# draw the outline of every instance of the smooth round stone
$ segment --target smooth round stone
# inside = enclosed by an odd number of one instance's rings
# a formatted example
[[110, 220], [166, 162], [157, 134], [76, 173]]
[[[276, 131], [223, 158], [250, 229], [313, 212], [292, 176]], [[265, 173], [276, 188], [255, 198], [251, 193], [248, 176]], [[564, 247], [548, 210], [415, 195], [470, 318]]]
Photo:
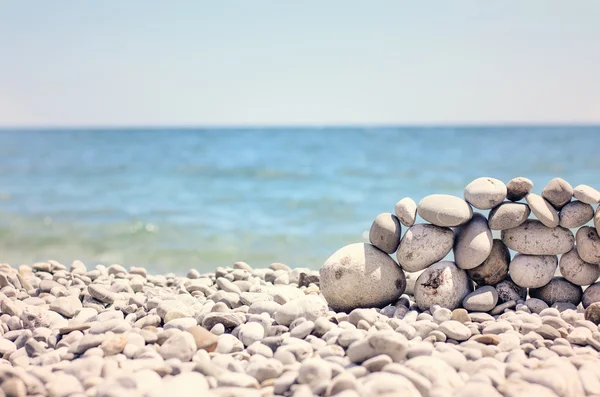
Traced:
[[460, 198], [455, 196], [443, 194], [435, 194], [427, 196], [420, 201], [417, 206], [418, 213], [423, 219], [432, 224], [443, 227], [453, 227], [461, 225], [467, 222], [472, 218], [473, 212], [471, 207], [467, 202]]
[[587, 185], [582, 184], [577, 186], [573, 190], [573, 195], [575, 199], [579, 200], [584, 203], [593, 205], [600, 203], [600, 192], [597, 190]]
[[394, 253], [397, 249], [400, 242], [401, 230], [401, 226], [397, 217], [390, 213], [382, 213], [376, 217], [371, 226], [369, 236], [370, 241], [374, 246], [387, 253], [390, 254]]
[[582, 260], [589, 263], [596, 264], [600, 264], [600, 238], [595, 228], [585, 226], [579, 229], [576, 234], [576, 240], [578, 249], [578, 253]]
[[[586, 307], [585, 314], [585, 320], [590, 321], [597, 325], [600, 323], [600, 302], [594, 302], [590, 304]], [[584, 296], [585, 298], [585, 294], [584, 292]]]
[[457, 267], [453, 262], [447, 261], [443, 261], [434, 264], [424, 270], [415, 283], [414, 292], [416, 304], [422, 310], [426, 310], [435, 305], [452, 310], [458, 307], [466, 295], [472, 291], [472, 283], [465, 271]]
[[570, 201], [573, 195], [573, 188], [568, 182], [561, 178], [554, 178], [546, 185], [542, 192], [542, 196], [551, 204], [557, 209], [561, 208]]
[[545, 302], [540, 299], [534, 298], [530, 298], [525, 301], [525, 304], [529, 309], [532, 313], [536, 313], [539, 314], [542, 310], [547, 309], [549, 307]]
[[490, 209], [501, 203], [507, 197], [507, 187], [503, 182], [494, 178], [482, 177], [474, 180], [465, 187], [464, 192], [464, 196], [465, 200], [475, 207], [482, 210]]
[[462, 305], [466, 310], [480, 312], [486, 312], [492, 310], [496, 305], [498, 301], [498, 294], [496, 290], [493, 286], [484, 286], [477, 289], [473, 292], [467, 295], [462, 301]]
[[462, 269], [471, 269], [480, 265], [487, 259], [491, 252], [493, 240], [491, 231], [488, 226], [487, 219], [481, 214], [475, 213], [470, 221], [466, 224], [458, 228], [454, 244], [454, 252], [455, 262], [458, 267]]
[[589, 204], [584, 203], [580, 201], [572, 201], [564, 206], [560, 211], [559, 216], [559, 226], [571, 229], [578, 228], [584, 225], [594, 218], [594, 208]]
[[523, 177], [514, 178], [507, 183], [507, 199], [514, 202], [523, 199], [529, 193], [530, 193], [533, 187], [533, 182], [527, 178]]
[[562, 277], [554, 277], [548, 284], [540, 288], [533, 288], [529, 290], [529, 293], [532, 298], [540, 299], [550, 306], [551, 306], [558, 302], [564, 302], [571, 303], [577, 306], [581, 301], [583, 293], [581, 286], [578, 286], [568, 281]]
[[508, 273], [508, 269], [510, 261], [510, 252], [508, 249], [500, 239], [494, 239], [493, 242], [491, 252], [485, 261], [480, 265], [467, 271], [470, 278], [479, 285], [495, 285], [504, 279]]
[[209, 352], [213, 352], [216, 348], [218, 341], [218, 336], [211, 332], [200, 326], [194, 326], [187, 329], [186, 331], [192, 335], [195, 341], [197, 349], [207, 350], [205, 351]]
[[517, 254], [513, 259], [509, 266], [509, 273], [513, 282], [519, 286], [526, 288], [539, 288], [549, 283], [552, 279], [555, 273], [558, 264], [558, 260], [556, 256], [546, 255], [535, 255]]
[[454, 242], [454, 232], [449, 228], [426, 224], [416, 224], [407, 229], [402, 239], [396, 255], [399, 264], [406, 272], [416, 272], [424, 269], [432, 264], [441, 260], [449, 253], [453, 246]]
[[559, 226], [554, 228], [549, 228], [543, 225], [539, 220], [529, 219], [516, 228], [501, 231], [501, 237], [503, 242], [508, 248], [523, 254], [534, 255], [556, 255], [568, 252], [573, 248], [575, 239], [572, 232], [568, 229]]
[[342, 248], [329, 257], [320, 270], [320, 289], [331, 308], [337, 311], [344, 311], [348, 312], [356, 308], [383, 307], [396, 301], [402, 294], [406, 287], [406, 281], [404, 273], [400, 267], [391, 257], [372, 245], [363, 243], [355, 243]]
[[596, 282], [586, 288], [583, 294], [582, 301], [583, 307], [585, 308], [589, 307], [592, 303], [600, 302], [600, 282]]
[[394, 210], [396, 216], [403, 225], [407, 227], [410, 227], [414, 225], [416, 219], [417, 209], [417, 203], [411, 198], [407, 197], [402, 199], [395, 205]]
[[520, 287], [511, 280], [509, 276], [504, 280], [495, 285], [496, 290], [498, 294], [499, 302], [503, 303], [512, 301], [525, 300], [527, 296], [527, 288]]
[[462, 341], [466, 340], [471, 336], [471, 332], [469, 328], [458, 321], [450, 320], [444, 322], [440, 324], [438, 330], [445, 334], [448, 338], [453, 339], [458, 341]]
[[315, 295], [307, 295], [301, 298], [290, 301], [281, 306], [274, 315], [275, 321], [280, 325], [289, 326], [296, 318], [303, 317], [310, 321], [315, 321], [317, 318], [326, 316], [328, 311], [326, 302], [319, 296]]
[[534, 193], [529, 193], [526, 197], [527, 204], [528, 204], [531, 210], [538, 220], [544, 224], [547, 228], [553, 228], [559, 225], [559, 217], [557, 212], [555, 208], [547, 201], [543, 197], [538, 195]]
[[527, 220], [531, 212], [527, 204], [521, 203], [504, 202], [491, 210], [488, 216], [488, 225], [491, 230], [502, 230], [514, 228], [520, 225]]
[[593, 284], [600, 276], [600, 265], [587, 263], [581, 259], [578, 253], [577, 247], [575, 247], [567, 253], [562, 255], [560, 259], [559, 266], [560, 272], [563, 277], [574, 284], [582, 286]]
[[595, 226], [596, 231], [600, 233], [600, 206], [598, 206], [595, 213], [593, 220], [594, 228]]

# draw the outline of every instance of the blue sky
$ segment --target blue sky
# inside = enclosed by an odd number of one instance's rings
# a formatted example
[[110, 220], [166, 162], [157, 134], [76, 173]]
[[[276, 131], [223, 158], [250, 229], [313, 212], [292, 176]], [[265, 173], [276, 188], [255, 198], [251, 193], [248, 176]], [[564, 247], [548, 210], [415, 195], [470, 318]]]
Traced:
[[256, 125], [407, 124], [600, 122], [600, 0], [533, 0], [377, 1], [280, 1], [162, 1], [0, 0], [0, 126]]

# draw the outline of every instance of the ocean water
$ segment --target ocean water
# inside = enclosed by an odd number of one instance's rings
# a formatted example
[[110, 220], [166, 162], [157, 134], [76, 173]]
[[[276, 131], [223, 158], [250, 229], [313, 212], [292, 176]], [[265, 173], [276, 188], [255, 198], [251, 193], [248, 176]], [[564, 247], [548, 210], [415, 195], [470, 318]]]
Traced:
[[600, 189], [599, 127], [497, 127], [482, 127], [194, 129], [18, 130], [0, 130], [0, 261], [15, 265], [53, 258], [67, 264], [78, 258], [91, 265], [101, 263], [145, 266], [152, 271], [183, 273], [192, 267], [204, 272], [242, 260], [258, 267], [275, 262], [317, 269], [329, 255], [347, 243], [366, 241], [372, 220], [381, 212], [393, 212], [394, 203], [408, 195], [417, 201], [430, 193], [447, 193], [461, 196], [465, 185], [478, 176], [493, 176], [506, 182], [515, 176], [526, 176], [535, 183], [534, 191], [539, 192], [552, 177], [561, 176], [574, 185], [585, 183]]

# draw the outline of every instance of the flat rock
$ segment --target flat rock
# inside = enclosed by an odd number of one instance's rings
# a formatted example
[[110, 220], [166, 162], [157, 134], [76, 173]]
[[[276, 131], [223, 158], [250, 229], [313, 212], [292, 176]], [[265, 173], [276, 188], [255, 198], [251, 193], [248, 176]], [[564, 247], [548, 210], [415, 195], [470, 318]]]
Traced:
[[[362, 307], [383, 307], [397, 300], [406, 288], [406, 279], [403, 271], [389, 255], [369, 244], [358, 243], [346, 246], [337, 251], [329, 257], [320, 270], [320, 289], [328, 304], [335, 310], [348, 312], [355, 308]], [[279, 324], [287, 325], [304, 310], [295, 305], [287, 306], [297, 301], [293, 301], [285, 304], [276, 314], [284, 322]], [[311, 321], [324, 314], [306, 316], [306, 318]], [[321, 312], [321, 305], [314, 306], [320, 314]]]
[[474, 268], [466, 270], [470, 278], [479, 285], [494, 285], [503, 280], [508, 273], [509, 264], [511, 259], [509, 250], [503, 242], [499, 239], [494, 239], [492, 245], [491, 251], [489, 255], [482, 264]]
[[417, 203], [411, 198], [407, 197], [402, 199], [395, 205], [394, 210], [396, 216], [402, 224], [407, 227], [411, 227], [415, 223], [417, 212]]
[[297, 299], [289, 302], [281, 306], [279, 309], [274, 315], [275, 320], [278, 324], [288, 326], [297, 318], [301, 317], [314, 322], [317, 318], [326, 316], [328, 311], [327, 304], [321, 297], [317, 296], [308, 295], [303, 298]]
[[461, 225], [469, 221], [473, 214], [472, 208], [467, 202], [460, 198], [455, 196], [443, 194], [434, 194], [424, 198], [418, 203], [417, 208], [418, 214], [425, 220], [435, 225], [443, 227], [453, 227]]
[[502, 230], [514, 228], [520, 225], [528, 219], [531, 211], [528, 205], [524, 203], [520, 203], [504, 202], [491, 210], [488, 216], [488, 225], [491, 230]]
[[88, 287], [88, 291], [91, 296], [95, 299], [101, 302], [106, 303], [113, 303], [118, 298], [117, 294], [109, 290], [106, 286], [99, 284], [90, 284]]
[[597, 190], [587, 185], [582, 184], [577, 186], [573, 190], [573, 196], [578, 200], [584, 203], [592, 205], [598, 204], [600, 201], [600, 192]]
[[575, 240], [572, 232], [568, 229], [560, 227], [549, 228], [545, 226], [538, 220], [529, 219], [519, 226], [515, 228], [502, 231], [502, 241], [508, 248], [523, 254], [534, 255], [556, 255], [568, 252], [573, 248]]
[[533, 182], [527, 178], [523, 177], [514, 178], [507, 183], [507, 199], [514, 202], [525, 198], [528, 193], [530, 193], [533, 187]]
[[414, 272], [421, 271], [432, 264], [440, 261], [449, 253], [454, 244], [454, 233], [450, 228], [437, 226], [428, 224], [418, 224], [410, 227], [405, 233], [402, 239], [396, 255], [399, 265], [407, 272]]
[[594, 216], [594, 208], [590, 205], [577, 200], [568, 203], [560, 210], [559, 217], [559, 225], [566, 228], [571, 229], [578, 228], [588, 223]]
[[194, 338], [190, 333], [184, 331], [180, 331], [169, 337], [158, 349], [158, 352], [165, 360], [175, 358], [185, 362], [190, 361], [196, 351], [196, 342]]
[[543, 324], [535, 330], [535, 334], [536, 333], [541, 336], [545, 339], [552, 340], [554, 340], [561, 337], [561, 335], [556, 328], [546, 324]]
[[477, 289], [473, 292], [469, 294], [463, 299], [462, 304], [465, 309], [470, 311], [485, 312], [492, 310], [496, 305], [498, 301], [498, 294], [496, 290], [493, 286], [484, 286]]
[[546, 185], [542, 192], [542, 196], [553, 206], [557, 209], [561, 208], [570, 201], [572, 197], [574, 192], [572, 186], [568, 182], [561, 178], [554, 178]]
[[513, 282], [521, 287], [528, 288], [537, 288], [542, 287], [550, 282], [554, 275], [558, 264], [558, 260], [556, 256], [552, 255], [536, 255], [516, 254], [509, 266], [509, 273]]
[[488, 226], [487, 219], [479, 213], [475, 213], [470, 221], [457, 229], [454, 245], [454, 252], [455, 262], [458, 267], [462, 269], [472, 269], [482, 264], [487, 259], [491, 252], [493, 241], [491, 231]]
[[559, 262], [559, 267], [561, 275], [571, 283], [582, 286], [593, 284], [600, 276], [600, 265], [588, 263], [582, 260], [578, 253], [577, 247], [575, 247], [570, 251], [562, 255]]
[[444, 322], [440, 324], [438, 330], [445, 334], [448, 338], [453, 339], [458, 341], [462, 341], [466, 340], [471, 336], [471, 332], [469, 328], [461, 323], [461, 322], [450, 320]]
[[81, 301], [77, 297], [71, 296], [64, 297], [60, 297], [56, 299], [50, 303], [49, 309], [54, 311], [60, 314], [64, 317], [71, 318], [75, 316], [83, 307]]
[[577, 247], [580, 258], [586, 262], [594, 264], [600, 264], [600, 238], [595, 228], [586, 226], [579, 229], [576, 234]]
[[401, 230], [400, 222], [396, 216], [390, 213], [382, 213], [376, 217], [371, 226], [369, 234], [369, 238], [372, 245], [389, 254], [394, 253], [397, 249], [400, 242]]
[[465, 296], [469, 294], [472, 290], [472, 283], [465, 271], [457, 267], [453, 262], [447, 261], [443, 261], [434, 264], [425, 269], [416, 281], [414, 289], [415, 299], [416, 303], [421, 310], [428, 310], [432, 305], [437, 305], [452, 310], [459, 306]]
[[547, 305], [551, 306], [558, 302], [567, 302], [577, 306], [581, 301], [583, 293], [581, 286], [577, 286], [571, 283], [562, 277], [554, 277], [548, 284], [540, 288], [533, 288], [529, 290], [529, 293], [532, 298], [542, 299]]
[[218, 336], [212, 333], [204, 328], [200, 326], [194, 326], [187, 329], [186, 331], [192, 335], [195, 341], [197, 349], [205, 350], [208, 352], [213, 352], [216, 348], [218, 341]]
[[538, 220], [548, 228], [553, 228], [559, 225], [559, 217], [556, 209], [547, 201], [543, 197], [538, 195], [534, 193], [529, 193], [526, 197], [527, 204], [528, 204], [531, 210]]
[[476, 208], [483, 210], [492, 208], [503, 202], [507, 195], [507, 187], [503, 182], [494, 178], [482, 177], [474, 180], [465, 187], [464, 192], [464, 196], [465, 200]]

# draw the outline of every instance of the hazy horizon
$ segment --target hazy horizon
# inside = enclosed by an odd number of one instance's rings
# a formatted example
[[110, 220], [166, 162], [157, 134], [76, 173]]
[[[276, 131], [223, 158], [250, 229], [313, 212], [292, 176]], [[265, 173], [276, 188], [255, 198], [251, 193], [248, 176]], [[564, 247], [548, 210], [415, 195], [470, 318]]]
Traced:
[[178, 127], [356, 126], [451, 125], [589, 125], [600, 124], [600, 52], [596, 50], [600, 37], [600, 1], [586, 0], [570, 3], [557, 0], [482, 2], [470, 0], [418, 3], [407, 1], [385, 1], [369, 4], [358, 1], [283, 3], [266, 0], [220, 4], [206, 1], [169, 3], [138, 0], [94, 3], [65, 0], [57, 3], [38, 0], [15, 2], [0, 0], [0, 128]]

